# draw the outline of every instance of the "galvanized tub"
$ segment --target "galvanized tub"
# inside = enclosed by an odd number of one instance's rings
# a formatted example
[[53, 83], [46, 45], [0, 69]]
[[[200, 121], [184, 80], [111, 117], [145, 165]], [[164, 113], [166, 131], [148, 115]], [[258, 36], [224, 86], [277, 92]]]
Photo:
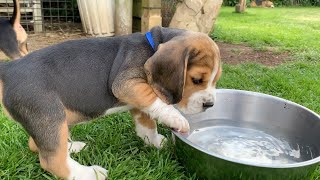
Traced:
[[189, 121], [191, 129], [189, 135], [183, 135], [173, 131], [173, 136], [175, 143], [176, 154], [182, 164], [190, 174], [196, 173], [197, 177], [201, 179], [307, 179], [314, 171], [320, 160], [320, 116], [314, 112], [296, 103], [280, 98], [260, 93], [239, 90], [223, 89], [217, 89], [217, 101], [214, 106], [201, 113], [192, 115], [185, 115]]

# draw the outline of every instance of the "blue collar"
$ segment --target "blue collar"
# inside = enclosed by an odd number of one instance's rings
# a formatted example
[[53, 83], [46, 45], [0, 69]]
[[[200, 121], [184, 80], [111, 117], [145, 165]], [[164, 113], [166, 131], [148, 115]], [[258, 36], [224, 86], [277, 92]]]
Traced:
[[145, 35], [150, 45], [153, 49], [155, 51], [156, 51], [154, 42], [152, 36], [152, 34], [149, 30], [148, 33], [147, 31]]

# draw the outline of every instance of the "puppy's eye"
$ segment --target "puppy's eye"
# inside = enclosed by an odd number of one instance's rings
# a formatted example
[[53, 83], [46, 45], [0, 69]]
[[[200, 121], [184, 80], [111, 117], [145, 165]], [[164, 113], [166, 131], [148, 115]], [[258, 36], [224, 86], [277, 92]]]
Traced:
[[192, 78], [192, 82], [195, 84], [202, 84], [203, 82], [203, 80], [202, 79]]

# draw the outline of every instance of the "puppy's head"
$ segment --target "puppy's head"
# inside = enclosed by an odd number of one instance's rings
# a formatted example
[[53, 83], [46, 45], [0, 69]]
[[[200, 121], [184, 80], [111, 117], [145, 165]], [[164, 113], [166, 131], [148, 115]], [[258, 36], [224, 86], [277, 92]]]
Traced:
[[149, 83], [160, 98], [171, 104], [177, 104], [179, 109], [186, 114], [191, 114], [201, 112], [214, 104], [216, 97], [215, 86], [221, 74], [220, 53], [218, 48], [214, 41], [205, 34], [186, 31], [168, 41], [159, 45], [157, 50], [153, 56], [149, 58], [145, 64], [145, 69]]

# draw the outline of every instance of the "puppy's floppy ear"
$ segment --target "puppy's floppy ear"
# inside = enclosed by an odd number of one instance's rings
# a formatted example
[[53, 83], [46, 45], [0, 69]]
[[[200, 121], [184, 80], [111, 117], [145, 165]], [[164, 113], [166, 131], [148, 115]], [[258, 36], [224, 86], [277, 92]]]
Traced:
[[187, 65], [189, 57], [189, 51], [187, 47], [175, 40], [173, 40], [166, 43], [159, 45], [158, 49], [153, 56], [148, 59], [144, 66], [145, 71], [148, 79], [148, 82], [156, 92], [161, 93], [161, 95], [165, 97], [167, 101], [171, 104], [175, 104], [179, 102], [182, 98], [183, 91], [185, 82]]

